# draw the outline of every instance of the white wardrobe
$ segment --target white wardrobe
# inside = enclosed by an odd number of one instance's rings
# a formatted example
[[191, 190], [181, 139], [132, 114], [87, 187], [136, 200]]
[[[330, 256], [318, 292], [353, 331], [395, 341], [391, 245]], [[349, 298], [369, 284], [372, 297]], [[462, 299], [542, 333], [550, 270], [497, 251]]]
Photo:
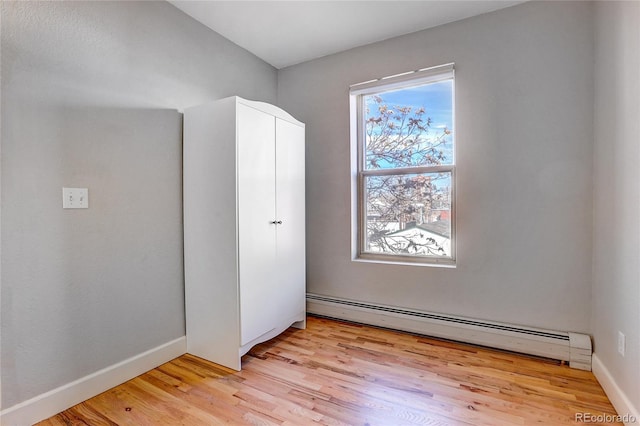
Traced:
[[184, 126], [183, 167], [185, 286], [187, 352], [236, 370], [241, 368], [240, 357], [256, 344], [271, 339], [292, 325], [299, 328], [305, 328], [305, 166], [304, 125], [279, 108], [265, 103], [231, 97], [184, 110]]

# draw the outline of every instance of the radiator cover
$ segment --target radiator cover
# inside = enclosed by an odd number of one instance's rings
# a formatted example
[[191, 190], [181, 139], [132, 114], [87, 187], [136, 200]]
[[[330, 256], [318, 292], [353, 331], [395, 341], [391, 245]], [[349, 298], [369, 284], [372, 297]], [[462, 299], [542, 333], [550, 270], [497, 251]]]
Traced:
[[311, 314], [410, 332], [423, 335], [469, 343], [569, 362], [570, 367], [590, 371], [592, 349], [590, 336], [578, 333], [540, 329], [461, 317], [356, 301], [307, 293], [307, 312]]

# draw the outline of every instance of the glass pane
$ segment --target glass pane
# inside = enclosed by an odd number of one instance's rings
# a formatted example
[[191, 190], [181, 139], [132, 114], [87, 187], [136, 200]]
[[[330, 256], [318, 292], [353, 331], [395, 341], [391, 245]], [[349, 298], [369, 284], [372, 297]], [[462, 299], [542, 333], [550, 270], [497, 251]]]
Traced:
[[420, 166], [453, 165], [453, 109], [453, 79], [439, 82], [404, 89], [364, 96], [365, 152], [365, 170]]
[[365, 200], [366, 204], [365, 241], [364, 251], [370, 253], [447, 257], [451, 256], [451, 172], [380, 176], [365, 176]]

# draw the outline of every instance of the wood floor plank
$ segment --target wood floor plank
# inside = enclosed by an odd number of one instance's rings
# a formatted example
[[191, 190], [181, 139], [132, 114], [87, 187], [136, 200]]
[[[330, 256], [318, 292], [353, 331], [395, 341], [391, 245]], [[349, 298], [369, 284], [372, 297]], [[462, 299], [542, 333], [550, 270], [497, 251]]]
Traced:
[[252, 349], [242, 360], [242, 372], [237, 372], [187, 354], [41, 422], [42, 426], [77, 425], [210, 425], [223, 424], [281, 426], [310, 425], [428, 425], [432, 426], [469, 425], [576, 425], [576, 413], [588, 413], [594, 416], [616, 413], [592, 373], [573, 369], [554, 361], [469, 345], [321, 318], [308, 317], [306, 330], [290, 329], [279, 336]]

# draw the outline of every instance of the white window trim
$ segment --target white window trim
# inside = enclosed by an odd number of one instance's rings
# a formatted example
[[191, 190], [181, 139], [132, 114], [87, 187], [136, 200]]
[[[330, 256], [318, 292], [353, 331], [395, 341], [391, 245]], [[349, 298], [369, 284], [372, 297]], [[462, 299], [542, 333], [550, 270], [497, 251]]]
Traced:
[[[364, 138], [363, 107], [363, 96], [372, 94], [401, 89], [407, 87], [433, 83], [445, 80], [454, 79], [454, 63], [442, 65], [376, 79], [356, 84], [350, 86], [351, 193], [351, 234], [352, 260], [357, 262], [420, 266], [456, 267], [456, 167], [457, 135], [455, 129], [455, 82], [452, 95], [453, 109], [454, 160], [452, 165], [440, 166], [427, 166], [411, 168], [411, 173], [446, 171], [451, 173], [451, 231], [450, 244], [451, 256], [447, 257], [367, 253], [360, 251], [365, 242], [364, 227], [364, 176], [381, 174], [380, 171], [372, 172], [364, 169], [363, 136]], [[389, 174], [397, 174], [398, 169], [393, 169]]]

